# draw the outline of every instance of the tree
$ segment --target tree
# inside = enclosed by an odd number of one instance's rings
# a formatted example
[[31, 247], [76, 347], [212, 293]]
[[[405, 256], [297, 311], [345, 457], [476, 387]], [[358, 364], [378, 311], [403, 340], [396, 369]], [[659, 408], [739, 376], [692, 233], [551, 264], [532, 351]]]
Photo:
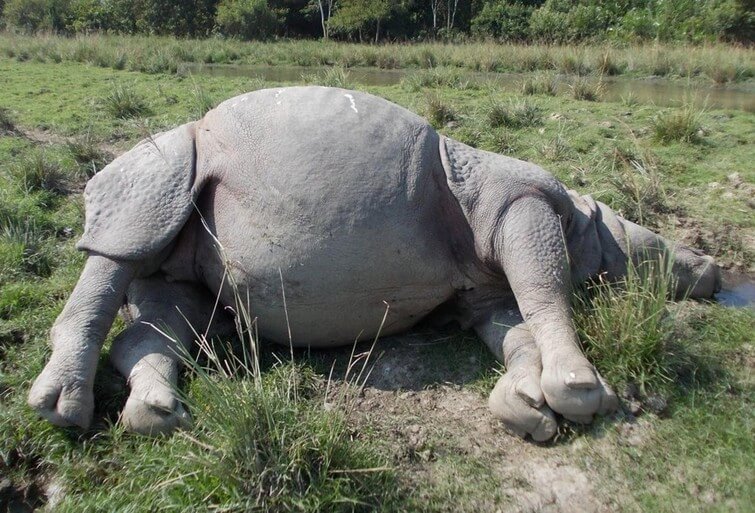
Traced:
[[374, 23], [375, 27], [375, 42], [377, 43], [379, 39], [380, 29], [380, 22], [389, 16], [393, 8], [393, 4], [391, 0], [343, 0], [339, 3], [339, 7], [330, 20], [330, 26], [345, 33], [349, 33], [358, 32], [360, 41], [362, 38], [362, 30]]
[[331, 17], [334, 3], [334, 0], [317, 0], [317, 3], [320, 15], [321, 22], [323, 34], [323, 39], [329, 39], [329, 31], [328, 27], [330, 22]]
[[216, 23], [218, 28], [224, 35], [235, 36], [245, 39], [266, 39], [273, 36], [278, 26], [278, 18], [275, 11], [271, 9], [266, 0], [221, 0], [217, 10]]

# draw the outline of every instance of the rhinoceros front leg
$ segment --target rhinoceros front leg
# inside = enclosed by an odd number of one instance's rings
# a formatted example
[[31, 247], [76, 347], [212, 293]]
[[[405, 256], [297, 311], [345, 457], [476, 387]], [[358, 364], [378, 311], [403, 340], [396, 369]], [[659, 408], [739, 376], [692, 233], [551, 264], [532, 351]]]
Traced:
[[101, 346], [123, 301], [124, 294], [135, 273], [135, 263], [114, 260], [93, 253], [88, 258], [78, 282], [63, 310], [54, 323], [50, 334], [53, 351], [49, 361], [32, 386], [27, 402], [45, 418], [54, 424], [61, 426], [76, 425], [86, 429], [89, 425], [93, 410], [93, 384]]
[[557, 427], [554, 413], [546, 403], [540, 384], [542, 368], [541, 355], [529, 330], [518, 312], [514, 310], [501, 310], [495, 312], [487, 319], [477, 324], [474, 328], [479, 337], [483, 340], [497, 358], [505, 364], [506, 372], [498, 381], [489, 397], [489, 407], [494, 416], [500, 418], [509, 429], [521, 437], [526, 437], [529, 433], [535, 441], [544, 441], [549, 439], [556, 433]]
[[[525, 197], [517, 200], [509, 207], [502, 220], [502, 225], [494, 242], [494, 248], [527, 326], [541, 354], [542, 365], [541, 388], [547, 404], [570, 420], [587, 423], [595, 413], [604, 413], [616, 406], [615, 395], [606, 393], [606, 388], [593, 367], [582, 353], [572, 320], [570, 301], [571, 289], [569, 265], [560, 220], [549, 203], [539, 197]], [[614, 398], [606, 402], [607, 397]]]
[[[160, 274], [149, 278], [134, 280], [128, 291], [128, 308], [136, 317], [131, 325], [115, 338], [111, 351], [111, 361], [128, 382], [130, 394], [121, 416], [121, 422], [131, 431], [150, 436], [169, 433], [188, 423], [189, 417], [177, 395], [177, 383], [180, 359], [198, 334], [205, 334], [213, 317], [214, 302], [210, 293], [202, 286], [187, 282], [168, 282]], [[217, 312], [208, 337], [232, 327], [225, 319], [223, 312]]]

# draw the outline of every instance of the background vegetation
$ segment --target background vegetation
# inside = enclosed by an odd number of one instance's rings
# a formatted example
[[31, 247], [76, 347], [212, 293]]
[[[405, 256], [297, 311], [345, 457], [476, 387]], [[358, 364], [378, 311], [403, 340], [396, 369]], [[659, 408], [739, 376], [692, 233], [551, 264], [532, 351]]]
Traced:
[[462, 41], [470, 38], [520, 42], [570, 43], [592, 41], [636, 42], [641, 41], [687, 42], [734, 41], [751, 44], [755, 38], [755, 12], [751, 0], [479, 0], [124, 0], [0, 0], [1, 21], [11, 29], [24, 32], [51, 31], [71, 34], [101, 31], [128, 34], [170, 35], [184, 37], [205, 37], [216, 35], [249, 39], [264, 39], [276, 37], [304, 38], [331, 37], [339, 39], [366, 41], [401, 41], [435, 39]]

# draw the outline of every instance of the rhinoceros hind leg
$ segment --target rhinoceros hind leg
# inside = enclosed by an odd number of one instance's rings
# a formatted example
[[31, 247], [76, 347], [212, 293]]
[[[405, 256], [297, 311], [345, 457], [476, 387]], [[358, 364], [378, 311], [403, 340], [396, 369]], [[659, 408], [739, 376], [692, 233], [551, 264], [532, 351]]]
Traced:
[[[211, 319], [214, 302], [209, 292], [201, 286], [186, 282], [167, 282], [161, 275], [134, 281], [128, 293], [129, 309], [136, 314], [134, 322], [115, 339], [111, 351], [111, 359], [115, 367], [127, 378], [130, 389], [130, 394], [121, 416], [121, 421], [129, 431], [151, 436], [166, 434], [189, 424], [189, 417], [179, 398], [177, 389], [180, 355], [196, 337], [195, 333], [204, 334]], [[219, 320], [214, 326], [214, 332], [225, 327], [223, 320]]]

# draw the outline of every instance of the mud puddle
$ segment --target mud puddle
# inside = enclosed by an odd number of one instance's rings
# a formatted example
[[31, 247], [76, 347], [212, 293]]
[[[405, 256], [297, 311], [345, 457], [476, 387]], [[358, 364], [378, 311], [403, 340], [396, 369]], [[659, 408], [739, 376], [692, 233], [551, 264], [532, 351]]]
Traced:
[[755, 309], [755, 280], [751, 277], [745, 274], [731, 273], [723, 273], [723, 279], [722, 290], [716, 294], [716, 300], [723, 305], [733, 307], [746, 307]]

